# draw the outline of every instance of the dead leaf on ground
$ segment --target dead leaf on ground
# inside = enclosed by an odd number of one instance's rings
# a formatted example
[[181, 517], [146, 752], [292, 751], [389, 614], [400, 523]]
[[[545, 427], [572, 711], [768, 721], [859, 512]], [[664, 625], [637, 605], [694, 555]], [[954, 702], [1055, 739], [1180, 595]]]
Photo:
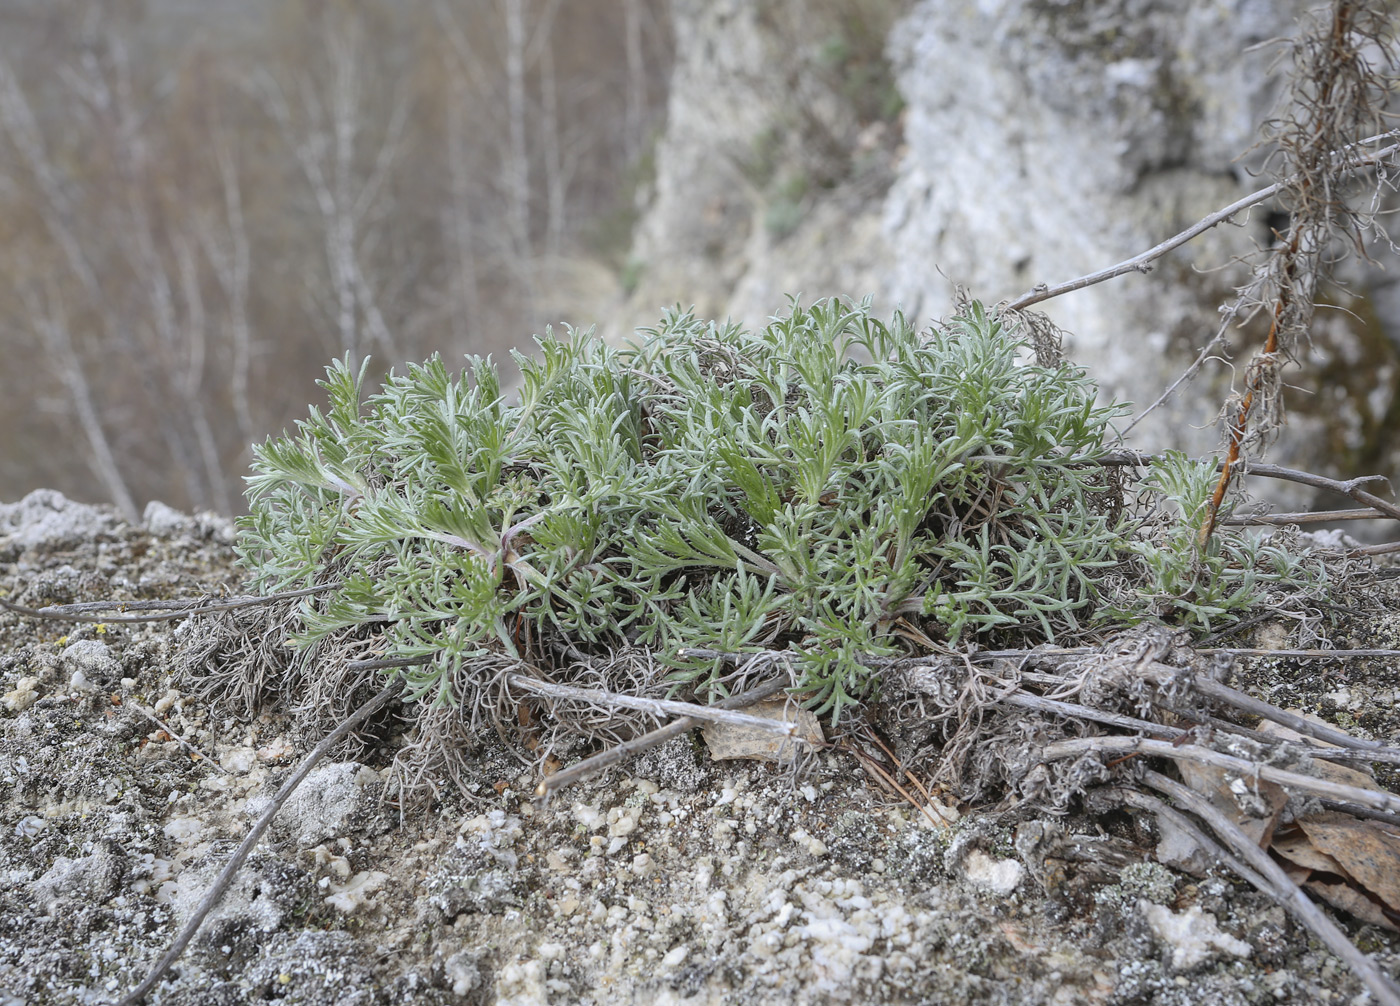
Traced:
[[1306, 871], [1317, 871], [1345, 876], [1344, 868], [1334, 859], [1318, 849], [1301, 829], [1290, 827], [1286, 833], [1276, 833], [1270, 848], [1278, 855]]
[[1392, 931], [1400, 931], [1400, 927], [1390, 920], [1381, 906], [1356, 888], [1344, 882], [1309, 879], [1300, 885], [1306, 890], [1314, 894], [1335, 908], [1347, 913], [1365, 923], [1373, 924]]
[[1297, 823], [1314, 846], [1321, 852], [1335, 860], [1360, 887], [1383, 902], [1394, 911], [1400, 912], [1400, 837], [1379, 823], [1338, 813], [1327, 813], [1300, 819]]
[[772, 698], [747, 706], [742, 711], [747, 714], [797, 724], [792, 737], [784, 737], [755, 728], [740, 727], [718, 722], [708, 722], [702, 728], [702, 735], [713, 761], [743, 759], [777, 762], [789, 762], [796, 756], [803, 742], [815, 746], [823, 744], [824, 738], [819, 722], [812, 712], [785, 698]]

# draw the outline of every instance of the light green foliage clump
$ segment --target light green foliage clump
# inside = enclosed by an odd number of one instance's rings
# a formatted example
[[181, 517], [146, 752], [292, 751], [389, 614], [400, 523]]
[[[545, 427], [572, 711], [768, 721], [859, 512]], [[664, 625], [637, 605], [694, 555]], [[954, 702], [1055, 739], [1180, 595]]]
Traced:
[[[537, 358], [522, 358], [519, 396], [503, 396], [493, 365], [476, 359], [459, 379], [436, 358], [390, 378], [365, 401], [360, 379], [339, 363], [328, 370], [329, 409], [313, 411], [297, 434], [258, 446], [239, 553], [264, 591], [341, 580], [338, 590], [303, 607], [302, 643], [349, 631], [380, 633], [388, 655], [432, 658], [409, 676], [416, 693], [451, 701], [450, 672], [486, 652], [554, 665], [637, 647], [659, 654], [678, 679], [715, 687], [723, 663], [684, 655], [683, 647], [735, 652], [780, 648], [796, 649], [817, 708], [834, 713], [874, 693], [870, 659], [971, 640], [1019, 645], [1083, 639], [1096, 625], [1151, 616], [1202, 625], [1256, 597], [1258, 555], [1220, 550], [1199, 570], [1179, 542], [1139, 537], [1113, 469], [1097, 465], [1119, 407], [1096, 405], [1094, 385], [1079, 369], [1028, 365], [1019, 339], [975, 305], [946, 329], [919, 334], [899, 315], [885, 326], [864, 308], [830, 301], [793, 309], [757, 333], [672, 312], [634, 348], [615, 349], [585, 335], [542, 339]], [[1175, 460], [1148, 485], [1149, 500], [1182, 494], [1192, 466]]]
[[1280, 536], [1268, 540], [1250, 536], [1213, 535], [1203, 556], [1196, 545], [1218, 477], [1214, 465], [1199, 463], [1178, 452], [1167, 452], [1152, 464], [1142, 486], [1163, 505], [1155, 516], [1159, 534], [1144, 534], [1142, 526], [1126, 548], [1139, 559], [1141, 574], [1132, 606], [1115, 613], [1128, 622], [1150, 614], [1172, 618], [1208, 629], [1259, 604], [1262, 591], [1274, 584], [1309, 584], [1315, 592], [1327, 586], [1327, 568], [1314, 557], [1289, 550]]

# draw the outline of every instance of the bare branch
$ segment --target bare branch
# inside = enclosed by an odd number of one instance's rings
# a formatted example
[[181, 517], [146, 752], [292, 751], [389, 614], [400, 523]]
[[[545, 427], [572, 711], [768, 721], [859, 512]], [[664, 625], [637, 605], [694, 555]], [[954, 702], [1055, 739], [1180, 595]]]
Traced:
[[[555, 793], [598, 772], [631, 759], [642, 753], [701, 725], [695, 716], [683, 716], [673, 722], [615, 746], [565, 769], [543, 778], [536, 790], [537, 798], [546, 801]], [[790, 679], [779, 677], [758, 687], [722, 700], [710, 708], [728, 710], [740, 709], [779, 693], [791, 685]]]
[[1400, 812], [1400, 796], [1379, 790], [1346, 785], [1232, 756], [1195, 744], [1177, 745], [1171, 742], [1137, 737], [1095, 736], [1053, 742], [1041, 748], [1040, 757], [1047, 762], [1079, 757], [1088, 753], [1112, 755], [1138, 755], [1204, 764], [1247, 778], [1258, 778], [1273, 782], [1289, 790], [1391, 813]]
[[558, 700], [587, 702], [606, 707], [637, 709], [659, 717], [669, 715], [723, 723], [732, 726], [760, 730], [792, 737], [795, 729], [793, 723], [728, 711], [718, 706], [705, 706], [676, 701], [644, 698], [599, 690], [558, 685], [512, 673], [505, 678], [511, 687]]
[[[1258, 190], [1211, 214], [1184, 230], [1139, 255], [1094, 273], [1054, 285], [1039, 284], [1005, 306], [1005, 310], [1021, 310], [1047, 300], [1133, 272], [1148, 272], [1150, 263], [1232, 217], [1241, 211], [1275, 196], [1296, 180], [1291, 178]], [[1400, 144], [1391, 144], [1361, 158], [1346, 168], [1344, 175], [1350, 175], [1387, 162], [1400, 151]], [[1354, 147], [1359, 148], [1400, 135], [1400, 130], [1393, 130], [1358, 142]]]
[[[110, 623], [163, 621], [203, 614], [265, 605], [286, 599], [323, 593], [341, 587], [340, 581], [303, 589], [258, 596], [243, 596], [210, 603], [203, 600], [159, 602], [103, 602], [41, 608], [23, 606], [0, 598], [0, 606], [26, 616], [65, 621], [103, 624]], [[98, 616], [82, 613], [91, 610], [139, 608], [148, 606], [179, 609], [174, 611], [153, 615], [131, 616], [122, 615]]]
[[62, 307], [62, 295], [51, 288], [42, 305], [38, 296], [27, 290], [21, 292], [31, 319], [49, 349], [47, 356], [54, 364], [69, 394], [70, 399], [89, 446], [89, 464], [112, 500], [130, 524], [140, 523], [140, 513], [121, 472], [110, 444], [81, 362], [73, 345], [66, 316]]

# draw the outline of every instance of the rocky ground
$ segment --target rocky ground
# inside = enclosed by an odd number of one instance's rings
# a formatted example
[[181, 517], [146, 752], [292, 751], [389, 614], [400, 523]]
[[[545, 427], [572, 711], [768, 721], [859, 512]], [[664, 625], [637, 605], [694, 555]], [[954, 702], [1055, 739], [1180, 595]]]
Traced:
[[[180, 963], [149, 1000], [155, 1004], [330, 1003], [1363, 1003], [1359, 983], [1268, 900], [1225, 876], [1187, 877], [1155, 864], [1150, 821], [1030, 820], [1011, 828], [964, 809], [924, 815], [873, 786], [851, 757], [827, 752], [801, 777], [759, 762], [711, 762], [699, 740], [683, 738], [539, 808], [531, 800], [536, 779], [504, 742], [482, 748], [471, 793], [445, 792], [428, 812], [405, 816], [381, 798], [394, 740], [354, 761], [325, 762], [301, 788]], [[200, 701], [179, 678], [177, 655], [190, 641], [176, 624], [68, 624], [0, 613], [0, 1006], [112, 1002], [137, 982], [164, 949], [272, 792], [313, 742], [274, 710], [249, 723]], [[131, 600], [240, 591], [229, 522], [150, 507], [144, 527], [129, 527], [109, 511], [41, 491], [0, 509], [0, 596], [30, 606], [119, 598]], [[1382, 734], [1392, 729], [1395, 668], [1357, 663], [1346, 674], [1250, 678], [1257, 691], [1284, 686], [1296, 703]], [[1394, 975], [1400, 967], [1395, 936], [1340, 920]]]

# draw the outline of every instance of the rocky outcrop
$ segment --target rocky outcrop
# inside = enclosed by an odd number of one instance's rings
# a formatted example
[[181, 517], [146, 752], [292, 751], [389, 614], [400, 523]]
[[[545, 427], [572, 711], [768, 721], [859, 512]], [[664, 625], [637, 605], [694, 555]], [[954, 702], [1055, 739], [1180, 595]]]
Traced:
[[[1183, 0], [1070, 4], [1025, 0], [953, 5], [928, 1], [912, 5], [890, 30], [886, 49], [905, 108], [896, 118], [866, 123], [842, 118], [842, 94], [793, 70], [822, 59], [819, 44], [796, 54], [756, 4], [683, 0], [675, 4], [677, 55], [668, 126], [657, 152], [655, 185], [636, 234], [633, 263], [641, 279], [613, 330], [652, 320], [663, 303], [694, 304], [700, 313], [759, 323], [791, 294], [875, 296], [877, 306], [927, 319], [948, 312], [955, 283], [988, 303], [1091, 271], [1135, 255], [1258, 186], [1249, 152], [1281, 88], [1277, 49], [1260, 43], [1293, 32], [1306, 3], [1239, 0], [1206, 5]], [[1268, 207], [1202, 237], [1158, 263], [1151, 275], [1127, 277], [1054, 300], [1044, 310], [1069, 333], [1068, 354], [1097, 377], [1105, 395], [1142, 403], [1152, 402], [1217, 330], [1219, 306], [1244, 274], [1231, 260], [1268, 238]], [[1308, 393], [1291, 395], [1292, 424], [1273, 458], [1352, 474], [1393, 468], [1384, 435], [1397, 403], [1400, 290], [1384, 273], [1356, 273], [1351, 297], [1334, 293], [1356, 316], [1320, 313], [1306, 366], [1289, 377]], [[1215, 445], [1214, 419], [1233, 371], [1218, 365], [1137, 431], [1140, 446], [1208, 451]], [[802, 187], [804, 126], [814, 122], [849, 141], [847, 175]], [[1235, 338], [1235, 363], [1245, 362], [1259, 339], [1246, 332]]]

